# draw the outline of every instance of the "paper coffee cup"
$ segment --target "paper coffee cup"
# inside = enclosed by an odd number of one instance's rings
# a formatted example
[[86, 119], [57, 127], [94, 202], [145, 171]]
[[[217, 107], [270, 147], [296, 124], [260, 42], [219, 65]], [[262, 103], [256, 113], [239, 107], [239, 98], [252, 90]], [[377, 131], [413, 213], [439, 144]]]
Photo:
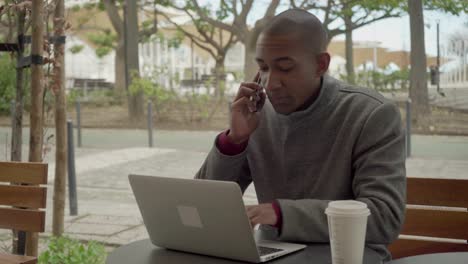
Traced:
[[370, 211], [365, 203], [353, 200], [344, 200], [342, 201], [337, 201], [329, 202], [327, 209], [324, 211], [327, 215], [330, 240], [332, 260], [332, 264], [362, 264], [363, 260], [367, 221]]

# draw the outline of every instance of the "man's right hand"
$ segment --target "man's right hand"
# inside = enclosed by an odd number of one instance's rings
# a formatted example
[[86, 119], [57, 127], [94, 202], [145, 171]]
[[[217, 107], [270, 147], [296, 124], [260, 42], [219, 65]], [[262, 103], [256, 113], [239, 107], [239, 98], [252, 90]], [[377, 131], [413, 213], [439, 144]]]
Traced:
[[[260, 114], [259, 111], [252, 111], [252, 109], [257, 109], [257, 106], [263, 106], [266, 96], [261, 85], [259, 83], [259, 75], [257, 72], [254, 82], [246, 82], [241, 84], [237, 94], [231, 106], [231, 114], [230, 131], [228, 135], [229, 140], [234, 143], [239, 144], [246, 141], [255, 130], [258, 127]], [[260, 91], [260, 101], [258, 102], [249, 98], [255, 97], [256, 90]]]

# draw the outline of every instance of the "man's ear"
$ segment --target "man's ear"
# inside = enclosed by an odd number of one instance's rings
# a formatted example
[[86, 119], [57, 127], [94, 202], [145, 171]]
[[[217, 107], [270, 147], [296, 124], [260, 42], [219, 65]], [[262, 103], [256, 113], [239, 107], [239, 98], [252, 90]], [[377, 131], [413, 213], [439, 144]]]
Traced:
[[317, 75], [320, 76], [324, 75], [327, 71], [330, 63], [330, 54], [327, 52], [322, 52], [317, 55]]

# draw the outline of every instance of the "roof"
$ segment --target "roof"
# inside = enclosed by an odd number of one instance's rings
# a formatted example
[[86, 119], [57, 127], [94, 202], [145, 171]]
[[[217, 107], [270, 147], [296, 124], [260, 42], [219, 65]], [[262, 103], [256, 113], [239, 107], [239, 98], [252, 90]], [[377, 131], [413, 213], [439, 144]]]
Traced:
[[[392, 67], [397, 65], [399, 69], [406, 68], [410, 65], [410, 52], [406, 51], [391, 51], [385, 48], [379, 47], [374, 44], [374, 46], [361, 42], [355, 42], [353, 46], [354, 56], [354, 67], [364, 64], [369, 61], [374, 61], [374, 49], [375, 49], [377, 60], [377, 66], [382, 69], [386, 68], [388, 64], [393, 64]], [[337, 40], [331, 42], [328, 47], [328, 50], [331, 56], [337, 55], [345, 58], [345, 41], [341, 40]], [[435, 65], [437, 58], [433, 56], [427, 56], [427, 66]], [[446, 59], [441, 59], [441, 61], [446, 61]]]

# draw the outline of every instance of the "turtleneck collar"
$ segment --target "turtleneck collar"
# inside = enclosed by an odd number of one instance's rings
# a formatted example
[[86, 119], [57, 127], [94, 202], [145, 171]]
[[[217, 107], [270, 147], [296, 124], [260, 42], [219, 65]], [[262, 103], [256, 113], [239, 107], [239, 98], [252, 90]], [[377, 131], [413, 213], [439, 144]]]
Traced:
[[292, 113], [287, 115], [281, 114], [274, 112], [279, 119], [286, 122], [294, 124], [294, 123], [301, 122], [304, 118], [308, 118], [312, 116], [316, 116], [326, 108], [331, 102], [336, 94], [337, 88], [339, 81], [328, 75], [324, 75], [322, 78], [320, 90], [318, 97], [306, 108]]

